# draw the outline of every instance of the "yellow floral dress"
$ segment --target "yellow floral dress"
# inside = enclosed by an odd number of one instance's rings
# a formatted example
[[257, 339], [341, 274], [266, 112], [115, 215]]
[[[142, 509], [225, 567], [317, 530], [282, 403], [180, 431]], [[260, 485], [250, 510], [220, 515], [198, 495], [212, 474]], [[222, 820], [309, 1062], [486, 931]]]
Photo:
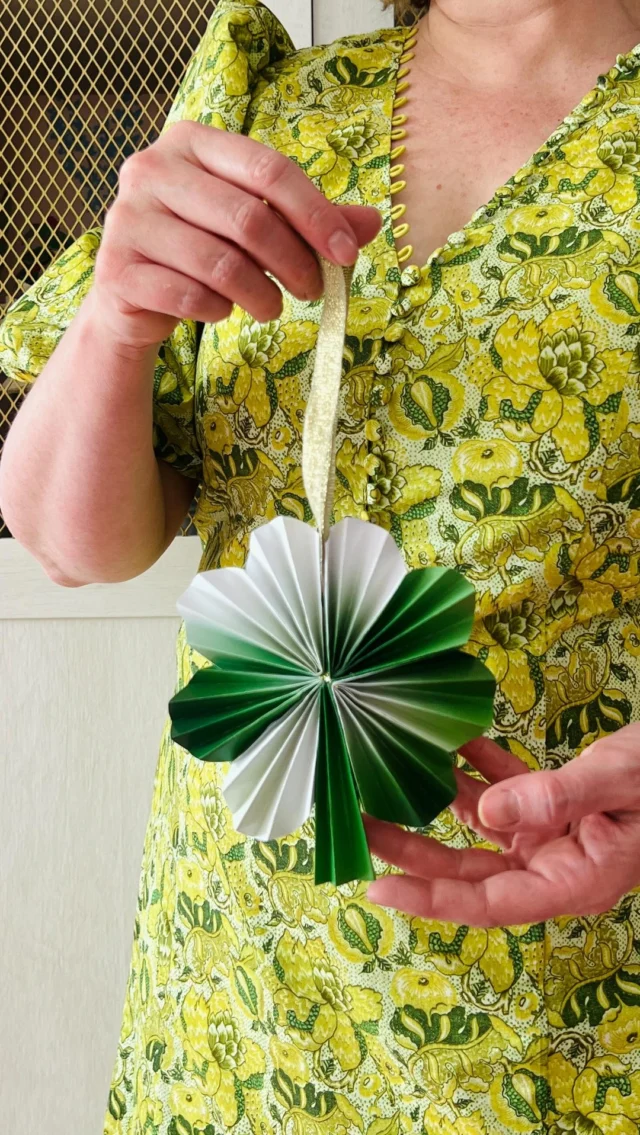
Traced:
[[[360, 254], [352, 285], [338, 439], [335, 517], [362, 516], [390, 531], [411, 567], [437, 562], [466, 573], [478, 590], [477, 618], [470, 647], [498, 679], [494, 736], [533, 769], [555, 767], [640, 714], [640, 47], [618, 61], [522, 169], [420, 268], [396, 242], [407, 231], [393, 198], [401, 171], [404, 75], [416, 31], [395, 27], [297, 51], [274, 14], [256, 0], [220, 0], [166, 122], [187, 118], [252, 136], [292, 157], [330, 199], [375, 205], [383, 211], [383, 230]], [[362, 885], [313, 886], [313, 820], [290, 838], [262, 844], [235, 833], [221, 791], [223, 768], [198, 761], [172, 742], [166, 718], [145, 847], [124, 1019], [105, 1121], [105, 1135], [347, 1135], [556, 1133], [637, 1135], [640, 1118], [640, 894], [633, 892], [605, 915], [486, 930], [409, 918], [369, 904]], [[239, 308], [216, 326], [182, 322], [160, 351], [154, 381], [154, 446], [158, 455], [201, 484], [195, 520], [203, 543], [201, 569], [243, 564], [251, 529], [279, 515], [310, 519], [300, 474], [301, 434], [321, 307], [285, 294], [282, 318], [260, 326]], [[24, 381], [34, 380], [90, 286], [100, 230], [78, 239], [10, 309], [0, 329], [0, 367]], [[460, 848], [480, 841], [447, 811], [432, 826], [439, 839]], [[178, 640], [177, 689], [204, 660], [187, 647], [182, 626]]]

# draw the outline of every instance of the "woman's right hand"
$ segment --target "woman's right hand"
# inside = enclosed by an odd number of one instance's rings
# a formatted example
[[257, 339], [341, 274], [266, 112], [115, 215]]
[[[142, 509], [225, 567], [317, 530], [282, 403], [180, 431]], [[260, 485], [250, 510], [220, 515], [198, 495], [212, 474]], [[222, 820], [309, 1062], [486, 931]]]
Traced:
[[126, 159], [119, 171], [119, 193], [106, 215], [92, 289], [97, 310], [120, 346], [137, 352], [161, 343], [184, 317], [211, 324], [228, 317], [235, 302], [261, 323], [279, 317], [283, 308], [280, 288], [265, 274], [268, 270], [290, 293], [303, 300], [319, 299], [324, 289], [315, 250], [334, 263], [354, 264], [359, 247], [371, 241], [379, 229], [382, 218], [375, 207], [339, 206], [328, 201], [293, 160], [254, 139], [195, 122], [183, 121], [174, 124], [156, 142]]

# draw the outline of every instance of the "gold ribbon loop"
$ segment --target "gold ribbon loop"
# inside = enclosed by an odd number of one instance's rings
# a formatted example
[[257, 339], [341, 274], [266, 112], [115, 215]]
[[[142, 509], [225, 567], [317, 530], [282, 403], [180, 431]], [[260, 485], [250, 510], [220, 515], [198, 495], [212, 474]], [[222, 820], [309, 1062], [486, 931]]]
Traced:
[[351, 282], [355, 265], [339, 266], [318, 255], [324, 283], [323, 307], [317, 340], [315, 361], [303, 430], [302, 475], [307, 498], [323, 540], [328, 536], [335, 486], [336, 433], [342, 372], [342, 365]]

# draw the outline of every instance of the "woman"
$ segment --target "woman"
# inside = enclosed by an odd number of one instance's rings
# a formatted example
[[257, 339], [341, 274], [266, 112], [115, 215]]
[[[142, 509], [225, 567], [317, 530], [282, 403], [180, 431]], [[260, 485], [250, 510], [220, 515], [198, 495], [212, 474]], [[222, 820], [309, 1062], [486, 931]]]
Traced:
[[[636, 1135], [640, 1113], [640, 768], [638, 709], [640, 514], [640, 208], [640, 7], [627, 0], [433, 0], [416, 26], [378, 31], [296, 51], [278, 20], [258, 0], [220, 0], [158, 142], [126, 162], [103, 229], [82, 236], [9, 311], [2, 326], [0, 366], [17, 379], [39, 380], [14, 421], [3, 456], [0, 498], [9, 527], [63, 586], [130, 578], [153, 564], [175, 535], [199, 484], [196, 522], [203, 541], [202, 569], [244, 562], [250, 530], [278, 514], [308, 518], [300, 471], [301, 429], [320, 311], [316, 251], [339, 263], [354, 263], [338, 446], [335, 516], [360, 515], [392, 532], [411, 568], [436, 561], [464, 571], [478, 589], [477, 618], [469, 647], [498, 678], [494, 736], [468, 745], [459, 761], [457, 801], [425, 833], [368, 823], [380, 879], [370, 886], [313, 887], [313, 823], [288, 839], [261, 844], [234, 833], [221, 791], [221, 769], [193, 759], [164, 731], [145, 848], [129, 987], [105, 1127], [107, 1135], [213, 1135], [216, 1131], [309, 1133], [596, 1132]], [[178, 688], [202, 664], [179, 631]]]

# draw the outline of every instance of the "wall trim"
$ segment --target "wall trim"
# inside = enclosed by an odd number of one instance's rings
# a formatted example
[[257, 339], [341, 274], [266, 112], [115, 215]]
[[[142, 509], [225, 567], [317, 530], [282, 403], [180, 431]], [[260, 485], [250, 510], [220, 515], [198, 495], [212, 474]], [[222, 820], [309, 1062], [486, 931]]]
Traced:
[[66, 588], [56, 584], [48, 577], [37, 560], [13, 538], [0, 538], [0, 620], [19, 619], [53, 619], [179, 617], [175, 603], [198, 570], [202, 547], [199, 536], [176, 537], [161, 558], [145, 573], [125, 582], [113, 584], [91, 584], [76, 588]]

